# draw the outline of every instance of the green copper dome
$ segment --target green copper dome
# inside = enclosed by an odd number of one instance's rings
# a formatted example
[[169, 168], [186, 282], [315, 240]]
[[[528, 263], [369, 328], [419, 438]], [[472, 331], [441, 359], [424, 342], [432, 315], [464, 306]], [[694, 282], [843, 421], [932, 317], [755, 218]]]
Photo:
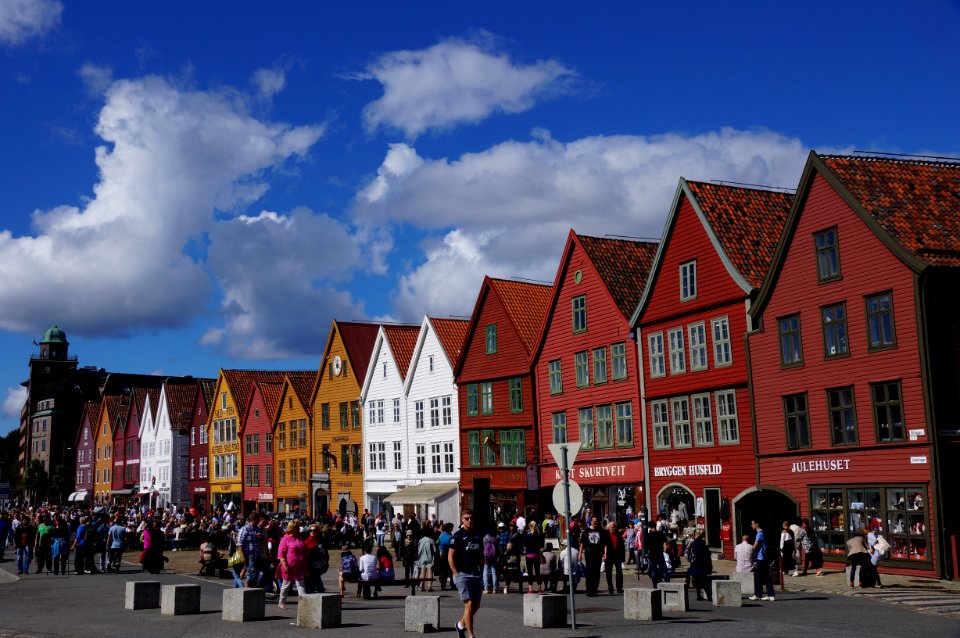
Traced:
[[68, 344], [65, 332], [56, 325], [45, 331], [40, 341], [41, 344]]

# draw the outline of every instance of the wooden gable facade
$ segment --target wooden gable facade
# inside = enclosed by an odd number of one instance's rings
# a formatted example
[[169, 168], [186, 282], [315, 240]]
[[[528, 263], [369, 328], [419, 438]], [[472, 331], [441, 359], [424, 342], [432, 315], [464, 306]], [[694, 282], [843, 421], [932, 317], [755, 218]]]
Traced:
[[189, 466], [187, 474], [187, 485], [188, 497], [191, 507], [199, 513], [207, 512], [210, 502], [208, 430], [207, 425], [217, 381], [216, 379], [197, 379], [198, 390], [191, 409], [189, 442], [188, 447], [188, 458]]
[[106, 395], [101, 403], [97, 420], [95, 445], [96, 455], [94, 478], [94, 502], [104, 504], [110, 503], [112, 486], [114, 437], [114, 432], [118, 425], [118, 419], [121, 412], [121, 405], [122, 397], [118, 395]]
[[[285, 374], [284, 382], [278, 386], [276, 398], [268, 401], [273, 403], [273, 409], [270, 416], [273, 439], [272, 446], [275, 510], [281, 512], [297, 512], [303, 515], [312, 515], [312, 500], [310, 496], [310, 478], [313, 470], [312, 456], [313, 421], [312, 416], [311, 393], [316, 381], [317, 371], [298, 371]], [[262, 489], [265, 497], [268, 490]]]
[[68, 500], [73, 501], [84, 501], [91, 500], [94, 492], [94, 475], [96, 459], [96, 438], [101, 402], [88, 401], [84, 406], [81, 424], [74, 446], [76, 453], [76, 475], [74, 483], [74, 491]]

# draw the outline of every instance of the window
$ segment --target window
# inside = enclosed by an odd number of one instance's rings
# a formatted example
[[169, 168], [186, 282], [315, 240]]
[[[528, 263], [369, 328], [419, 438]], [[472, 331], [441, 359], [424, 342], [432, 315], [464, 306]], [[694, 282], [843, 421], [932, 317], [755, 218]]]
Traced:
[[208, 473], [209, 459], [206, 457], [201, 457], [199, 465], [200, 465], [200, 478], [208, 478]]
[[595, 409], [596, 414], [597, 448], [612, 448], [614, 443], [613, 434], [612, 405], [598, 405]]
[[369, 415], [368, 417], [368, 421], [371, 425], [376, 423], [376, 401], [368, 401], [368, 411]]
[[288, 426], [289, 428], [289, 449], [296, 449], [298, 446], [298, 425], [296, 421], [290, 421]]
[[199, 444], [204, 445], [208, 443], [208, 433], [205, 427], [201, 427], [199, 437]]
[[431, 427], [439, 427], [440, 423], [440, 416], [439, 397], [430, 398], [430, 419]]
[[832, 228], [827, 230], [819, 232], [814, 235], [817, 264], [818, 281], [823, 282], [838, 279], [840, 278], [840, 269], [837, 242], [837, 228]]
[[416, 429], [424, 429], [424, 401], [420, 400], [415, 402], [415, 425]]
[[561, 363], [558, 359], [554, 361], [550, 361], [548, 365], [550, 390], [551, 394], [558, 394], [562, 393], [562, 384]]
[[718, 419], [719, 440], [721, 444], [736, 444], [740, 442], [739, 437], [739, 429], [736, 400], [736, 394], [735, 390], [720, 391], [715, 394]]
[[[193, 446], [195, 445], [196, 437], [196, 429], [198, 429], [194, 426], [195, 427], [191, 427], [190, 441], [190, 445]], [[85, 433], [85, 437], [84, 437], [86, 440], [86, 430]]]
[[824, 357], [829, 358], [843, 356], [848, 354], [846, 313], [845, 315], [845, 303], [839, 303], [821, 308], [822, 325], [824, 344]]
[[303, 448], [307, 447], [307, 424], [305, 419], [299, 419], [299, 446]]
[[[351, 452], [353, 467], [355, 472], [362, 472], [361, 457], [361, 444], [353, 444], [351, 447]], [[301, 464], [303, 477], [305, 482], [305, 459], [301, 459]]]
[[452, 425], [452, 413], [451, 396], [448, 395], [441, 398], [442, 413], [442, 425], [447, 426]]
[[576, 383], [577, 387], [586, 387], [589, 383], [589, 369], [588, 352], [586, 351], [575, 353], [575, 363]]
[[270, 433], [266, 433], [264, 436], [264, 444], [265, 450], [264, 450], [266, 454], [273, 454], [273, 435]]
[[330, 407], [329, 403], [321, 403], [321, 428], [324, 430], [330, 430]]
[[[196, 476], [195, 473], [195, 469], [196, 459], [190, 458], [190, 469], [189, 478], [193, 480]], [[142, 475], [141, 480], [142, 482], [146, 482]], [[140, 473], [143, 474], [145, 470]]]
[[226, 393], [222, 392], [220, 397], [221, 399], [221, 410], [226, 410], [227, 408], [227, 400]]
[[393, 398], [393, 421], [395, 424], [399, 424], [401, 419], [400, 398]]
[[490, 429], [481, 431], [481, 439], [483, 459], [483, 464], [487, 466], [496, 466], [496, 455], [494, 450], [495, 438], [495, 431]]
[[671, 399], [671, 408], [673, 423], [674, 448], [691, 447], [691, 433], [689, 409], [689, 404], [686, 397], [680, 397]]
[[901, 386], [899, 381], [871, 384], [871, 391], [873, 399], [873, 405], [877, 442], [904, 441], [906, 437], [902, 407]]
[[339, 402], [338, 410], [339, 412], [340, 430], [349, 430], [349, 423], [348, 402]]
[[376, 443], [369, 443], [369, 452], [368, 456], [369, 462], [369, 470], [374, 471], [377, 469], [376, 464]]
[[431, 469], [433, 474], [441, 474], [442, 469], [441, 458], [441, 445], [438, 441], [437, 443], [431, 443]]
[[376, 455], [376, 469], [381, 470], [386, 470], [386, 446], [385, 442], [378, 442], [376, 445], [376, 449], [371, 452], [371, 457]]
[[273, 466], [268, 464], [264, 466], [264, 486], [271, 487], [273, 482], [272, 478]]
[[479, 401], [478, 388], [477, 384], [469, 384], [467, 387], [467, 412], [469, 416], [475, 416], [479, 414]]
[[330, 444], [323, 444], [322, 447], [321, 460], [322, 458], [322, 467], [324, 472], [328, 472], [330, 469], [332, 464], [336, 459], [330, 449]]
[[468, 461], [470, 466], [481, 466], [480, 436], [480, 431], [470, 431], [468, 434]]
[[347, 474], [350, 472], [350, 445], [341, 445], [341, 469], [342, 473]]
[[670, 374], [680, 374], [686, 372], [686, 363], [684, 347], [684, 337], [682, 328], [676, 328], [668, 331], [668, 336], [670, 359]]
[[626, 343], [622, 342], [611, 345], [611, 353], [612, 375], [613, 380], [619, 380], [626, 379], [628, 375], [627, 370]]
[[429, 372], [433, 372], [434, 370], [434, 354], [433, 356], [432, 354], [428, 356]]
[[497, 328], [495, 324], [486, 327], [486, 338], [485, 342], [486, 348], [486, 354], [492, 354], [497, 352]]
[[793, 366], [802, 364], [803, 360], [802, 355], [800, 332], [800, 318], [799, 313], [778, 319], [781, 360], [782, 366]]
[[681, 301], [686, 301], [696, 298], [697, 294], [696, 267], [696, 261], [695, 260], [680, 265], [680, 279]]
[[593, 449], [594, 445], [594, 434], [593, 411], [592, 407], [580, 408], [578, 412], [579, 433], [581, 445], [581, 449]]
[[361, 426], [359, 405], [358, 401], [351, 401], [350, 406], [352, 429], [359, 430]]
[[382, 376], [385, 380], [387, 377], [387, 370], [388, 372], [387, 366], [387, 362], [383, 362], [382, 367]]
[[584, 294], [573, 298], [572, 303], [573, 333], [585, 332], [587, 328], [586, 317], [586, 298]]
[[394, 470], [402, 470], [402, 441], [393, 441], [393, 452]]
[[286, 449], [286, 423], [280, 422], [277, 426], [277, 437], [276, 441], [278, 450], [282, 450]]
[[567, 434], [566, 430], [567, 426], [566, 421], [566, 412], [557, 412], [552, 414], [552, 443], [567, 443]]
[[807, 405], [807, 394], [788, 395], [783, 398], [787, 438], [787, 448], [791, 450], [811, 447], [811, 439]]
[[500, 430], [501, 459], [501, 464], [505, 466], [526, 466], [525, 443], [525, 438], [523, 429], [515, 429], [513, 430]]
[[833, 445], [856, 444], [858, 439], [854, 403], [854, 395], [853, 386], [841, 388], [827, 389], [827, 406], [831, 432], [831, 438]]
[[277, 463], [278, 475], [278, 485], [286, 485], [286, 461], [280, 461]]
[[593, 349], [593, 364], [594, 384], [602, 384], [607, 382], [607, 368], [606, 347]]
[[455, 464], [454, 445], [453, 441], [443, 442], [443, 444], [444, 473], [449, 474], [453, 474], [455, 471]]
[[697, 446], [708, 446], [714, 444], [710, 398], [710, 394], [700, 394], [691, 396], [691, 401], [693, 413], [694, 429], [694, 439]]
[[890, 291], [865, 298], [868, 334], [868, 350], [881, 350], [896, 346], [892, 306], [892, 297]]
[[665, 368], [663, 332], [657, 332], [648, 335], [648, 350], [650, 378], [664, 377], [666, 373]]
[[522, 380], [520, 377], [509, 378], [508, 382], [510, 399], [510, 408], [512, 413], [523, 413]]
[[654, 447], [657, 449], [665, 449], [670, 447], [670, 434], [667, 400], [650, 401], [651, 413], [651, 421], [654, 438]]
[[416, 470], [418, 475], [426, 475], [426, 448], [425, 444], [416, 444]]
[[632, 408], [632, 402], [616, 403], [616, 442], [618, 447], [629, 447], [633, 446], [633, 431]]
[[688, 326], [688, 331], [690, 347], [690, 354], [691, 370], [702, 370], [707, 369], [708, 365], [707, 360], [707, 353], [705, 329], [705, 324], [702, 322]]
[[493, 414], [492, 382], [479, 383], [480, 390], [481, 408], [481, 413], [486, 415]]

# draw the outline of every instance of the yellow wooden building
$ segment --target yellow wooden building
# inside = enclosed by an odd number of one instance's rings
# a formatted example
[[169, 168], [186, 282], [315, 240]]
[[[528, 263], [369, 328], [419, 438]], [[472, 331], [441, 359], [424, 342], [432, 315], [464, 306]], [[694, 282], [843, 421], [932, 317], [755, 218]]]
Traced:
[[310, 496], [310, 478], [313, 471], [312, 455], [313, 431], [311, 394], [316, 381], [317, 372], [304, 373], [290, 373], [285, 376], [273, 422], [274, 477], [276, 501], [276, 511], [285, 513], [298, 512], [312, 516], [312, 500]]
[[101, 403], [95, 426], [94, 437], [95, 460], [93, 493], [91, 499], [93, 503], [106, 504], [111, 502], [113, 466], [114, 431], [118, 424], [121, 413], [121, 396], [105, 396]]
[[362, 412], [359, 402], [359, 396], [380, 324], [347, 322], [336, 321], [332, 324], [311, 399], [315, 424], [313, 440], [313, 471], [311, 483], [313, 512], [319, 514], [326, 512], [358, 512], [357, 504], [363, 502]]

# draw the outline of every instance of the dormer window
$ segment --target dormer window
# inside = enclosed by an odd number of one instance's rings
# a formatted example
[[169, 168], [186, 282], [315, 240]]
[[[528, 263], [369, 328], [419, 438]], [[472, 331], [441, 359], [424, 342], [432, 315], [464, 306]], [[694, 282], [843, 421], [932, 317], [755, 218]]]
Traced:
[[835, 280], [841, 278], [839, 259], [837, 237], [837, 228], [835, 227], [814, 234], [817, 263], [818, 282], [823, 282]]
[[495, 324], [486, 327], [486, 354], [492, 354], [497, 352], [497, 328]]
[[434, 371], [434, 357], [433, 355], [429, 355], [428, 359], [429, 365], [429, 371], [432, 372]]
[[227, 408], [227, 400], [226, 393], [222, 392], [220, 397], [221, 399], [221, 410], [226, 410]]
[[695, 260], [680, 265], [680, 281], [681, 301], [685, 301], [695, 299], [697, 295], [696, 262]]
[[387, 378], [387, 363], [383, 362], [382, 366], [382, 370], [383, 378]]

